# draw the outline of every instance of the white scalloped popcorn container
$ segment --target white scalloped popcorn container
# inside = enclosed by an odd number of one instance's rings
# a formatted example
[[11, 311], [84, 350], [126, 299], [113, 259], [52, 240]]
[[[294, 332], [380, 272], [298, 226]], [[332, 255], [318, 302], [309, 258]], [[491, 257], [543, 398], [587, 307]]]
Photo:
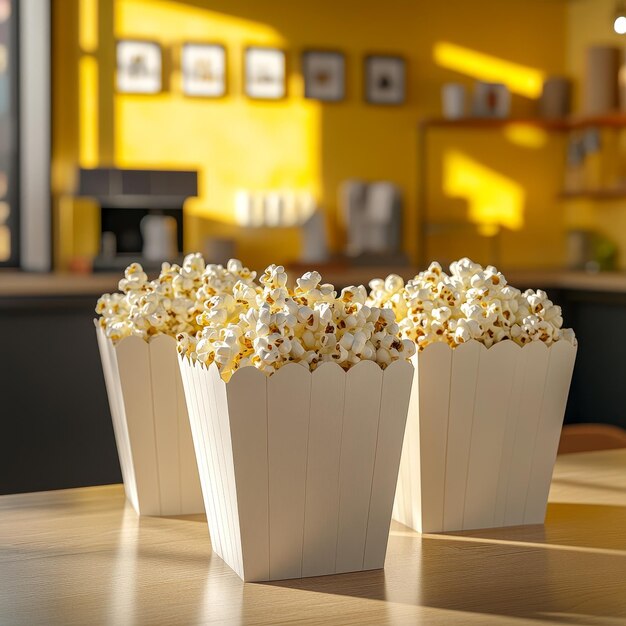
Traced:
[[313, 372], [298, 364], [286, 364], [270, 377], [253, 367], [240, 368], [227, 383], [222, 380], [215, 365], [205, 366], [179, 358], [187, 400], [213, 550], [245, 581], [268, 581], [383, 568], [414, 368], [408, 361], [395, 362], [384, 371], [374, 362], [361, 362], [346, 372], [334, 363], [325, 363]]
[[444, 343], [431, 344], [413, 357], [415, 372], [393, 514], [394, 519], [420, 532], [429, 533], [543, 523], [577, 348], [563, 340], [548, 346], [538, 341], [522, 347], [511, 341], [498, 342], [489, 349], [474, 340], [453, 349]]
[[138, 337], [128, 337], [115, 344], [107, 337], [96, 321], [96, 331], [126, 496], [138, 514], [153, 516], [181, 515], [205, 512], [184, 393], [177, 360], [176, 341], [171, 337], [159, 334], [147, 342]]

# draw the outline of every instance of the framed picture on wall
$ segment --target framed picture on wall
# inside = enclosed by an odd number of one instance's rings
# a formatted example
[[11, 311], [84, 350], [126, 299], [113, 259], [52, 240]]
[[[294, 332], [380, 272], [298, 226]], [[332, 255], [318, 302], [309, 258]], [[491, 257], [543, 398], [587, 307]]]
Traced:
[[389, 55], [370, 55], [365, 58], [365, 97], [366, 101], [373, 104], [398, 105], [405, 102], [406, 92], [406, 63], [402, 57]]
[[226, 92], [226, 49], [220, 44], [206, 44], [188, 43], [183, 45], [181, 62], [182, 68], [183, 93], [188, 96], [193, 96], [213, 98], [218, 98], [224, 96]]
[[305, 93], [305, 98], [334, 102], [343, 100], [345, 96], [345, 58], [342, 53], [331, 51], [318, 51], [313, 50], [302, 53], [302, 71], [304, 79]]
[[275, 100], [284, 98], [286, 94], [286, 55], [283, 50], [265, 47], [248, 47], [245, 51], [244, 75], [245, 92], [248, 97], [255, 99], [264, 99]]
[[135, 40], [119, 40], [116, 46], [116, 58], [117, 62], [116, 75], [116, 85], [117, 91], [123, 93], [152, 94], [159, 93], [162, 88], [162, 55], [160, 46], [155, 42]]

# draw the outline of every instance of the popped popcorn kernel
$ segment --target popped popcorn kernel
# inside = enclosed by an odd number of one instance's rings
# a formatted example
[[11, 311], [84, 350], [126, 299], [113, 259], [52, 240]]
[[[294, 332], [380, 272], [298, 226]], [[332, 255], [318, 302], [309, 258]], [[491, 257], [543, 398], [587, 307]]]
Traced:
[[205, 311], [205, 303], [211, 296], [232, 294], [235, 283], [253, 289], [255, 274], [243, 266], [239, 260], [231, 259], [225, 268], [220, 265], [206, 265], [201, 254], [195, 253], [185, 256], [182, 265], [163, 263], [159, 277], [150, 282], [140, 263], [133, 263], [124, 271], [124, 277], [119, 283], [120, 294], [104, 294], [97, 302], [96, 311], [101, 317], [99, 323], [105, 333], [112, 341], [117, 342], [128, 336], [138, 336], [146, 340], [158, 334], [164, 334], [175, 337], [181, 333], [195, 334], [201, 327], [197, 318]]
[[230, 292], [210, 296], [196, 320], [200, 327], [193, 338], [188, 332], [179, 335], [178, 352], [207, 365], [214, 362], [226, 382], [240, 367], [253, 366], [270, 376], [287, 363], [298, 363], [312, 371], [324, 362], [334, 362], [346, 370], [362, 360], [374, 360], [382, 369], [398, 359], [408, 359], [416, 352], [413, 342], [403, 340], [393, 312], [383, 308], [367, 305], [367, 292], [364, 286], [353, 286], [343, 289], [339, 296], [333, 285], [323, 283], [319, 272], [308, 272], [296, 279], [295, 288], [288, 288], [288, 275], [282, 266], [270, 265], [259, 278], [260, 286], [236, 282]]
[[535, 341], [541, 341], [549, 345], [557, 341], [566, 341], [576, 346], [575, 333], [570, 329], [562, 329], [563, 320], [560, 307], [553, 304], [543, 290], [521, 292], [508, 284], [505, 277], [493, 266], [484, 267], [466, 258], [451, 263], [449, 275], [435, 262], [404, 285], [400, 277], [391, 274], [386, 280], [374, 279], [369, 283], [371, 291], [366, 303], [393, 312], [403, 339], [413, 341], [419, 351], [434, 342], [444, 341], [453, 347], [474, 339], [488, 347], [503, 340], [512, 340], [522, 346]]

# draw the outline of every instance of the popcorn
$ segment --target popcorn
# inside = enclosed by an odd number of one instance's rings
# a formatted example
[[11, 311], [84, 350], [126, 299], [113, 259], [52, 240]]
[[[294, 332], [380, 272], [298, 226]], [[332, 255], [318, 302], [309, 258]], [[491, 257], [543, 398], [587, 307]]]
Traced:
[[[201, 329], [196, 333], [185, 331], [178, 335], [178, 352], [205, 365], [216, 364], [223, 379], [227, 381], [238, 368], [253, 365], [270, 376], [286, 363], [297, 363], [313, 371], [323, 362], [335, 362], [346, 370], [362, 360], [374, 360], [382, 369], [398, 359], [408, 359], [416, 352], [413, 342], [402, 338], [393, 311], [366, 304], [367, 292], [363, 285], [344, 288], [338, 297], [333, 285], [323, 283], [319, 272], [308, 272], [296, 280], [296, 287], [288, 288], [288, 275], [282, 266], [270, 265], [259, 278], [260, 287], [251, 282], [252, 277], [241, 271], [239, 281], [227, 292], [210, 296], [196, 320]], [[211, 287], [218, 282], [212, 278]]]
[[[500, 341], [510, 339], [521, 345], [540, 340], [549, 345], [556, 341], [567, 341], [576, 346], [576, 339], [572, 329], [561, 329], [563, 321], [560, 308], [551, 302], [544, 291], [527, 290], [523, 293], [508, 284], [504, 276], [493, 266], [484, 267], [466, 258], [451, 263], [449, 276], [436, 261], [405, 285], [400, 277], [391, 274], [386, 280], [375, 279], [370, 282], [371, 292], [365, 304], [384, 308], [393, 312], [403, 338], [415, 342], [419, 350], [436, 341], [445, 341], [452, 347], [474, 339], [488, 347]], [[383, 351], [380, 358], [387, 358]]]
[[[101, 316], [99, 322], [106, 335], [115, 342], [132, 335], [147, 339], [158, 334], [166, 334], [174, 337], [183, 332], [195, 334], [201, 327], [196, 318], [205, 311], [205, 303], [215, 296], [240, 297], [240, 293], [233, 295], [234, 285], [241, 284], [240, 289], [254, 289], [255, 274], [243, 266], [239, 260], [231, 259], [225, 268], [220, 265], [206, 265], [202, 255], [195, 253], [186, 256], [181, 266], [175, 264], [163, 263], [159, 277], [151, 282], [139, 263], [133, 263], [125, 270], [124, 277], [119, 283], [120, 294], [104, 294], [97, 303], [96, 312]], [[193, 353], [196, 347], [189, 344], [187, 348]]]
[[379, 279], [372, 280], [369, 284], [371, 291], [369, 301], [372, 305], [380, 307], [388, 306], [395, 312], [397, 320], [405, 317], [407, 313], [406, 305], [403, 296], [404, 281], [400, 276], [393, 274], [388, 276], [385, 280]]

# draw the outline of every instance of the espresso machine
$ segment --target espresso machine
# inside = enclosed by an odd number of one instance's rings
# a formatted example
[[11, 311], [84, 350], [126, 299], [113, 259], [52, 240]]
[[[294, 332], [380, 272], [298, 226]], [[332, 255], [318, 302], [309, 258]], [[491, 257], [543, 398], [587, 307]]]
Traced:
[[187, 198], [197, 196], [197, 172], [176, 170], [147, 170], [107, 168], [79, 169], [78, 195], [92, 198], [98, 203], [100, 212], [100, 252], [94, 261], [93, 271], [120, 271], [133, 261], [140, 262], [148, 272], [159, 271], [162, 261], [177, 262], [182, 261], [184, 229], [183, 206]]

